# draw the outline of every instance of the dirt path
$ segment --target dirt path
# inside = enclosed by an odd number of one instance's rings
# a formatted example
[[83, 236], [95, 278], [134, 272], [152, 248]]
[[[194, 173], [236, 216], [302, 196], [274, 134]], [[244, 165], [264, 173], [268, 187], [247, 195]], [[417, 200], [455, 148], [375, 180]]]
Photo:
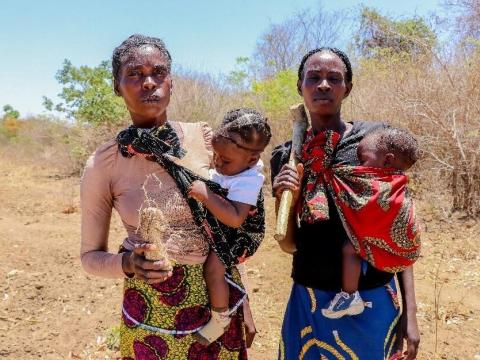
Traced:
[[[118, 323], [122, 282], [118, 280], [101, 279], [88, 276], [81, 269], [78, 257], [79, 245], [78, 178], [59, 178], [52, 170], [0, 160], [0, 245], [3, 250], [0, 255], [0, 359], [115, 359], [117, 354], [106, 347], [109, 342], [108, 330]], [[422, 341], [419, 359], [480, 359], [480, 259], [479, 252], [480, 224], [455, 218], [442, 221], [438, 209], [420, 202], [420, 212], [425, 229], [423, 257], [416, 267], [417, 292]], [[260, 250], [249, 263], [249, 274], [252, 280], [252, 303], [259, 333], [249, 356], [253, 359], [276, 359], [277, 340], [290, 285], [290, 257], [282, 254], [269, 233]], [[111, 248], [115, 249], [125, 235], [120, 223], [116, 218], [111, 228]], [[272, 207], [270, 202], [268, 221], [272, 220]]]

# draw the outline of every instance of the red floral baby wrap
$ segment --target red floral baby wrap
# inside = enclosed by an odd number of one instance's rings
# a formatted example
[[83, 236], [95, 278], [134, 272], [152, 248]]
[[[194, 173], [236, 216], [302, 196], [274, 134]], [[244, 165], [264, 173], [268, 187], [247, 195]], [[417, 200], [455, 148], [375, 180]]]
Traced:
[[315, 134], [311, 129], [307, 132], [300, 159], [305, 167], [305, 181], [303, 189], [303, 199], [299, 214], [302, 221], [312, 223], [329, 219], [327, 192], [333, 200], [349, 237], [357, 253], [377, 269], [394, 273], [402, 270], [415, 262], [420, 255], [420, 244], [419, 229], [415, 219], [414, 206], [407, 190], [407, 178], [402, 171], [391, 168], [377, 168], [360, 166], [332, 165], [336, 147], [341, 137], [337, 132], [325, 131]]

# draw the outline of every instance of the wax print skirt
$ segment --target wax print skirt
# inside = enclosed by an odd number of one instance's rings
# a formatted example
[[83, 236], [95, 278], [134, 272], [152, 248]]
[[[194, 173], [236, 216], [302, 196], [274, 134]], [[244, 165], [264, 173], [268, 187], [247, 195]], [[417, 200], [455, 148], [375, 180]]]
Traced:
[[325, 291], [305, 287], [298, 284], [294, 284], [287, 307], [282, 330], [278, 358], [288, 360], [317, 360], [321, 359], [370, 360], [385, 360], [392, 359], [397, 351], [395, 347], [396, 333], [396, 327], [401, 314], [396, 288], [395, 277], [390, 283], [384, 286], [360, 292], [363, 299], [367, 304], [363, 313], [356, 316], [345, 316], [339, 319], [330, 319], [323, 316], [321, 312], [322, 308], [327, 306], [330, 301], [335, 296], [335, 292]]
[[162, 283], [150, 285], [143, 281], [135, 278], [125, 280], [122, 313], [121, 336], [120, 347], [122, 359], [155, 360], [165, 359], [186, 360], [247, 359], [241, 305], [246, 297], [245, 292], [241, 286], [239, 275], [234, 268], [232, 274], [227, 276], [227, 281], [230, 286], [230, 307], [232, 314], [232, 319], [229, 327], [220, 339], [208, 346], [204, 346], [194, 340], [191, 334], [197, 331], [208, 322], [210, 315], [208, 296], [203, 275], [203, 264], [196, 265], [176, 265], [171, 278]]

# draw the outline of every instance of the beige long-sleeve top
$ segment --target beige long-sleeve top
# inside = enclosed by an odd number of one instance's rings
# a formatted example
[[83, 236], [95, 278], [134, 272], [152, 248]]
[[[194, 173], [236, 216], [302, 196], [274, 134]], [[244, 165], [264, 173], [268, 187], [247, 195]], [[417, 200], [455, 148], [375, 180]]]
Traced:
[[[125, 276], [122, 267], [122, 255], [108, 252], [108, 239], [110, 223], [113, 207], [119, 213], [127, 234], [123, 244], [124, 248], [131, 249], [136, 242], [143, 242], [137, 231], [139, 223], [139, 211], [144, 207], [153, 205], [164, 211], [166, 222], [166, 228], [163, 241], [166, 245], [169, 256], [180, 264], [199, 264], [205, 261], [209, 248], [200, 231], [194, 222], [188, 205], [170, 175], [157, 163], [138, 156], [129, 158], [123, 157], [119, 151], [115, 140], [111, 140], [99, 148], [87, 161], [81, 183], [81, 207], [82, 211], [81, 240], [81, 259], [84, 269], [89, 273], [104, 277], [117, 278]], [[181, 161], [182, 165], [207, 178], [212, 161], [211, 139], [212, 133], [210, 127], [204, 123], [171, 123], [179, 135], [182, 146], [188, 152]]]

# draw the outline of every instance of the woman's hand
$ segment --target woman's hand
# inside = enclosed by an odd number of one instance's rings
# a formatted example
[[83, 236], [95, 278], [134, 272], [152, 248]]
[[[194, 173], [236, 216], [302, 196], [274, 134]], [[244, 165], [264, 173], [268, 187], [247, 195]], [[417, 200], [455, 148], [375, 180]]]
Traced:
[[406, 341], [406, 349], [403, 354], [399, 359], [406, 360], [412, 360], [416, 359], [418, 351], [420, 340], [420, 334], [417, 321], [416, 313], [414, 310], [410, 311], [406, 308], [401, 317], [397, 334], [398, 344], [398, 349], [403, 349], [404, 341]]
[[295, 208], [301, 193], [302, 182], [304, 174], [304, 169], [303, 164], [299, 164], [295, 167], [285, 163], [273, 181], [272, 188], [276, 198], [275, 210], [278, 217], [278, 210], [280, 206], [282, 193], [286, 190], [292, 191], [292, 201], [290, 210], [288, 216], [287, 230], [284, 239], [278, 243], [282, 250], [287, 253], [292, 254], [296, 251], [297, 247], [296, 246], [295, 234], [296, 230], [296, 216]]
[[[416, 358], [418, 351], [420, 340], [420, 334], [417, 321], [416, 313], [417, 309], [414, 287], [414, 275], [413, 266], [408, 266], [403, 272], [399, 273], [398, 277], [403, 303], [403, 311], [398, 328], [397, 335], [397, 341], [396, 348], [400, 350], [400, 355], [397, 359], [408, 360], [412, 360]], [[402, 353], [405, 340], [406, 340], [406, 351]]]
[[256, 329], [254, 322], [253, 317], [248, 299], [246, 299], [243, 304], [243, 309], [244, 323], [246, 340], [246, 344], [247, 348], [250, 348], [253, 342], [255, 336], [257, 332]]
[[136, 278], [143, 280], [149, 284], [153, 284], [162, 282], [169, 278], [172, 274], [171, 266], [162, 261], [154, 261], [146, 260], [144, 256], [145, 252], [155, 250], [155, 245], [151, 244], [136, 244], [133, 251], [124, 253], [122, 264], [123, 269], [126, 274], [129, 274]]
[[292, 206], [297, 202], [300, 195], [302, 182], [304, 173], [304, 169], [303, 164], [298, 164], [296, 168], [288, 164], [284, 164], [277, 176], [274, 179], [272, 186], [273, 191], [277, 200], [280, 200], [283, 191], [288, 189], [292, 191]]

